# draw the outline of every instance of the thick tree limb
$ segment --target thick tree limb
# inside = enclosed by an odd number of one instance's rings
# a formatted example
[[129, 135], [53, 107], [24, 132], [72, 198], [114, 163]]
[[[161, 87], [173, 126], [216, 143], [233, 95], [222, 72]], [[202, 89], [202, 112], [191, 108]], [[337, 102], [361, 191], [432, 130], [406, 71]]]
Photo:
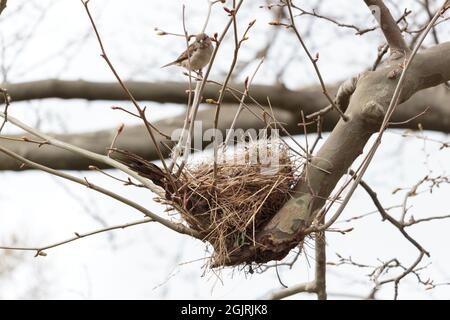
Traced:
[[[35, 162], [57, 169], [63, 169], [86, 170], [90, 165], [94, 165], [100, 168], [106, 168], [104, 163], [97, 163], [87, 158], [66, 152], [62, 150], [45, 145], [40, 146], [35, 143], [29, 143], [18, 141], [5, 140], [0, 138], [0, 145], [14, 152]], [[116, 130], [112, 129], [83, 134], [76, 134], [54, 135], [56, 138], [90, 151], [102, 154], [106, 154], [112, 140], [116, 134]], [[157, 160], [157, 154], [155, 148], [146, 139], [142, 139], [146, 132], [144, 126], [134, 126], [129, 128], [126, 127], [117, 139], [115, 146], [116, 148], [123, 149], [136, 153], [148, 159]], [[211, 109], [199, 112], [197, 117], [198, 125], [194, 131], [194, 137], [195, 141], [201, 141], [204, 131], [213, 127], [214, 110]], [[265, 124], [249, 112], [244, 110], [236, 123], [236, 127], [244, 129], [259, 128], [264, 128]], [[159, 121], [155, 124], [166, 132], [170, 133], [183, 127], [184, 114], [176, 117]], [[236, 107], [231, 107], [230, 111], [223, 114], [218, 128], [223, 132], [229, 127], [233, 120]], [[20, 164], [0, 154], [0, 169], [5, 170], [20, 170]], [[289, 123], [296, 127], [296, 121], [292, 121], [292, 117], [291, 113], [284, 111], [279, 111], [274, 114], [280, 122]], [[160, 135], [156, 136], [158, 142], [167, 142], [166, 138]], [[287, 126], [286, 130], [293, 130], [293, 126]], [[254, 112], [258, 112], [257, 108], [252, 108]], [[20, 139], [23, 135], [14, 136]], [[167, 148], [165, 155], [168, 155]], [[204, 144], [208, 144], [206, 140]]]
[[7, 4], [7, 0], [0, 0], [0, 16], [5, 8], [6, 8]]
[[363, 0], [370, 9], [377, 19], [381, 29], [386, 39], [391, 50], [391, 54], [396, 51], [401, 53], [405, 53], [410, 50], [405, 41], [403, 37], [400, 29], [397, 23], [386, 6], [382, 0]]
[[[410, 120], [396, 127], [416, 129], [419, 122], [424, 129], [450, 133], [450, 91], [441, 86], [422, 91], [414, 95], [411, 99], [399, 106], [391, 121], [402, 122], [410, 119], [422, 113], [427, 107], [431, 107], [425, 114], [411, 121]], [[35, 144], [9, 141], [0, 138], [0, 145], [34, 161], [57, 169], [76, 170], [86, 170], [91, 163], [104, 169], [104, 165], [94, 163], [89, 160], [79, 156], [46, 146], [39, 147]], [[318, 85], [298, 92], [291, 91], [287, 96], [294, 100], [281, 105], [286, 109], [274, 108], [275, 118], [284, 123], [291, 134], [303, 134], [303, 128], [298, 126], [299, 118], [299, 112], [303, 109], [306, 114], [321, 109], [327, 102], [326, 98], [321, 94], [321, 89]], [[115, 128], [80, 134], [74, 134], [54, 135], [59, 139], [92, 151], [105, 154], [116, 132]], [[116, 147], [131, 151], [151, 160], [157, 159], [156, 150], [144, 139], [137, 138], [145, 136], [146, 132], [143, 126], [126, 127], [119, 137]], [[244, 109], [235, 127], [244, 129], [261, 128], [265, 125]], [[156, 122], [156, 126], [166, 133], [171, 133], [175, 128], [183, 128], [184, 114]], [[222, 131], [229, 127], [232, 122], [237, 106], [226, 106], [228, 112], [224, 112], [218, 126]], [[18, 170], [20, 166], [17, 162], [5, 156], [0, 154], [0, 170]], [[339, 116], [335, 113], [328, 113], [324, 118], [323, 131], [331, 131], [337, 123]], [[212, 127], [213, 109], [199, 112], [199, 120], [203, 120], [203, 131]], [[284, 95], [277, 96], [278, 87], [266, 87], [270, 90], [264, 93], [270, 96], [272, 100], [288, 100]], [[158, 135], [157, 140], [166, 140]], [[20, 138], [24, 135], [18, 135], [14, 138]], [[250, 92], [255, 96], [255, 90]], [[174, 90], [173, 95], [178, 95]]]
[[[23, 101], [50, 98], [97, 100], [127, 100], [127, 96], [123, 92], [119, 84], [82, 81], [69, 81], [48, 79], [14, 84], [7, 83], [0, 86], [7, 89], [13, 101]], [[279, 86], [257, 85], [252, 85], [249, 95], [262, 104], [267, 105], [267, 96], [270, 96], [271, 103], [274, 108], [290, 111], [298, 116], [302, 109], [306, 115], [316, 112], [328, 105], [328, 101], [323, 95], [320, 86], [305, 87], [298, 91], [290, 90]], [[434, 88], [414, 95], [414, 101], [405, 103], [405, 107], [400, 107], [395, 121], [404, 121], [420, 113], [428, 106], [432, 107], [432, 111], [419, 119], [426, 129], [446, 132], [450, 132], [448, 119], [450, 115], [448, 106], [449, 92], [441, 88]], [[185, 104], [188, 96], [185, 92], [188, 88], [188, 84], [171, 82], [159, 83], [128, 81], [126, 85], [137, 99], [156, 102]], [[324, 131], [330, 131], [337, 122], [338, 118], [335, 114], [329, 113], [324, 119]], [[208, 84], [204, 92], [204, 98], [214, 98], [217, 94], [219, 87], [213, 84]], [[236, 98], [230, 94], [225, 94], [224, 103], [237, 103]], [[335, 95], [339, 85], [327, 86], [330, 94]], [[233, 84], [231, 87], [244, 88], [243, 84]], [[414, 122], [409, 127], [415, 127], [418, 122]], [[347, 103], [340, 103], [346, 107]], [[0, 96], [0, 102], [4, 98]]]
[[[240, 261], [246, 261], [250, 258], [263, 257], [270, 260], [283, 258], [286, 254], [304, 238], [309, 227], [340, 179], [347, 171], [357, 157], [361, 154], [370, 137], [379, 129], [394, 92], [397, 86], [397, 80], [390, 77], [391, 71], [399, 67], [394, 64], [389, 64], [375, 71], [368, 72], [359, 79], [357, 88], [353, 94], [346, 113], [350, 118], [349, 122], [339, 121], [317, 154], [312, 160], [312, 165], [303, 174], [302, 179], [297, 186], [294, 195], [266, 226], [256, 239], [260, 245], [257, 249], [246, 252], [241, 252], [231, 259], [230, 264], [235, 264]], [[405, 79], [403, 89], [399, 98], [400, 103], [408, 100], [414, 93], [423, 89], [439, 85], [450, 79], [450, 41], [424, 51], [416, 56], [411, 64]], [[326, 169], [329, 173], [317, 168]]]
[[[51, 79], [19, 83], [2, 83], [0, 87], [7, 89], [13, 102], [50, 98], [96, 100], [129, 100], [118, 83], [111, 82], [94, 82], [79, 80], [72, 81]], [[321, 108], [329, 103], [323, 98], [316, 99], [316, 95], [321, 93], [321, 89], [316, 86], [304, 88], [300, 91], [293, 91], [280, 86], [262, 85], [253, 84], [250, 89], [249, 95], [262, 104], [267, 104], [267, 96], [270, 96], [272, 105], [278, 108], [298, 112], [299, 107], [304, 108], [305, 113], [317, 111], [319, 103]], [[133, 81], [123, 82], [136, 99], [142, 101], [151, 101], [163, 103], [169, 103], [186, 104], [188, 99], [186, 91], [190, 88], [188, 83], [164, 82], [157, 83]], [[205, 87], [203, 94], [204, 100], [209, 98], [215, 99], [220, 88], [218, 85], [209, 83]], [[231, 94], [226, 93], [223, 99], [223, 103], [236, 103], [240, 102]], [[244, 91], [244, 84], [232, 84], [229, 86]], [[329, 86], [330, 95], [337, 91], [338, 85]], [[0, 103], [4, 100], [0, 96]]]

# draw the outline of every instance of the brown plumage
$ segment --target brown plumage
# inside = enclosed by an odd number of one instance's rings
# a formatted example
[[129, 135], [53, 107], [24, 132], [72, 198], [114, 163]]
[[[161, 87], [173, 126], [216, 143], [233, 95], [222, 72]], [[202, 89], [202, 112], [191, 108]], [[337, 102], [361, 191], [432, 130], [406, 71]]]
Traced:
[[[188, 49], [183, 52], [176, 60], [165, 65], [160, 68], [162, 68], [173, 65], [178, 65], [188, 69], [191, 68], [191, 70], [200, 70], [204, 68], [209, 62], [211, 58], [214, 48], [211, 39], [208, 35], [202, 33], [197, 35], [195, 41], [189, 45]], [[188, 56], [190, 62], [188, 62]]]
[[137, 155], [127, 151], [118, 149], [112, 149], [112, 154], [114, 159], [124, 164], [137, 173], [141, 176], [151, 180], [155, 184], [165, 189], [166, 189], [166, 176], [164, 172], [156, 165], [141, 157]]

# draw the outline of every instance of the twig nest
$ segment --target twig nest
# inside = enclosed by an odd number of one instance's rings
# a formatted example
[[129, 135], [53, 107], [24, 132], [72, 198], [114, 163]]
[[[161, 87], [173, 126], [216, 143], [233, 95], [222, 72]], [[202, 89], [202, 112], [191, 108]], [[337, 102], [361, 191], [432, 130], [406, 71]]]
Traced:
[[214, 248], [214, 253], [209, 262], [213, 265], [225, 265], [228, 257], [247, 246], [254, 246], [256, 242], [256, 235], [278, 211], [290, 197], [290, 193], [298, 178], [297, 174], [300, 163], [297, 157], [290, 153], [289, 147], [282, 142], [275, 143], [263, 140], [244, 147], [234, 148], [233, 152], [226, 152], [222, 149], [219, 154], [216, 167], [212, 158], [195, 164], [191, 163], [186, 166], [178, 182], [180, 189], [181, 204], [187, 211], [181, 215], [191, 228], [199, 232]]

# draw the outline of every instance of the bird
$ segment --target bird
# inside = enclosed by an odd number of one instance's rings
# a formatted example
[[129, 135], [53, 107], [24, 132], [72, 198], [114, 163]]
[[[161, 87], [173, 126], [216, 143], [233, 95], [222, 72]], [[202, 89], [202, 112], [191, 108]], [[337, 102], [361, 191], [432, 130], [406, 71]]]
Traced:
[[[197, 70], [200, 71], [208, 64], [211, 58], [214, 48], [211, 39], [206, 33], [201, 33], [195, 36], [195, 41], [191, 44], [188, 47], [176, 60], [165, 65], [160, 68], [164, 68], [173, 65], [177, 65], [195, 71]], [[189, 56], [189, 62], [187, 61]]]

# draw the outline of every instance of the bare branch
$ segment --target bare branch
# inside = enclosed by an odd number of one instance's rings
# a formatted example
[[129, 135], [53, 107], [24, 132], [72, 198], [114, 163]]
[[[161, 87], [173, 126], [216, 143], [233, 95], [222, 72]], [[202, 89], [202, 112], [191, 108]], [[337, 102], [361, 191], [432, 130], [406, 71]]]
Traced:
[[296, 294], [305, 292], [306, 293], [316, 293], [315, 282], [307, 282], [309, 283], [304, 283], [287, 288], [273, 293], [269, 295], [268, 299], [273, 300], [279, 300]]
[[[381, 142], [383, 134], [386, 129], [391, 117], [399, 103], [400, 98], [406, 78], [406, 75], [413, 60], [426, 37], [436, 21], [442, 13], [447, 2], [446, 0], [438, 12], [430, 22], [428, 26], [422, 34], [418, 42], [412, 52], [407, 56], [406, 60], [402, 65], [402, 72], [391, 98], [385, 114], [376, 140], [370, 149], [368, 154], [361, 165], [355, 178], [354, 176], [355, 181], [345, 197], [343, 202], [337, 210], [335, 214], [337, 216], [343, 211], [353, 194], [358, 184], [361, 180], [376, 152]], [[427, 253], [422, 248], [422, 252]], [[376, 102], [373, 107], [376, 108]], [[381, 106], [379, 110], [383, 110]]]
[[10, 102], [11, 98], [7, 90], [3, 88], [0, 88], [0, 94], [1, 94], [3, 98], [3, 102], [5, 103], [5, 107], [3, 113], [4, 111], [5, 117], [1, 125], [0, 126], [0, 135], [7, 121], [8, 109], [10, 105]]
[[128, 97], [135, 107], [140, 117], [143, 121], [146, 128], [160, 160], [166, 173], [166, 177], [169, 182], [172, 186], [173, 190], [177, 193], [178, 192], [172, 177], [171, 172], [167, 166], [163, 155], [160, 147], [155, 137], [152, 126], [151, 126], [146, 117], [145, 108], [141, 108], [139, 104], [129, 89], [128, 89], [111, 62], [105, 50], [102, 40], [98, 31], [94, 20], [92, 16], [88, 6], [90, 0], [80, 0], [82, 3], [85, 9], [95, 34], [101, 50], [101, 56], [105, 61], [114, 75], [116, 79]]
[[412, 217], [409, 221], [404, 222], [404, 226], [407, 227], [415, 225], [420, 223], [434, 221], [434, 220], [438, 220], [449, 219], [450, 217], [450, 215], [445, 215], [441, 216], [437, 216], [431, 217], [426, 218], [416, 219]]
[[129, 227], [147, 223], [155, 221], [152, 219], [147, 218], [127, 223], [108, 227], [88, 232], [82, 233], [74, 232], [75, 236], [62, 241], [57, 242], [55, 243], [40, 247], [30, 247], [8, 246], [0, 246], [0, 249], [6, 250], [27, 251], [36, 251], [35, 256], [45, 256], [47, 255], [45, 251], [49, 249], [64, 245], [71, 242], [94, 235], [107, 232], [114, 230], [120, 229], [124, 229]]
[[[256, 20], [251, 21], [248, 25], [243, 35], [240, 40], [238, 37], [236, 14], [237, 13], [235, 0], [232, 1], [234, 6], [231, 14], [233, 22], [234, 39], [235, 45], [234, 52], [232, 61], [230, 65], [228, 73], [226, 76], [218, 98], [216, 102], [216, 109], [213, 128], [215, 132], [218, 127], [219, 117], [222, 104], [226, 89], [230, 80], [237, 62], [240, 48], [243, 42], [247, 40], [247, 36], [249, 31], [254, 24]], [[214, 141], [214, 177], [216, 176], [217, 170], [218, 144], [215, 136]], [[245, 91], [243, 96], [244, 97], [240, 99], [245, 99]]]
[[244, 93], [243, 93], [237, 110], [233, 120], [230, 126], [228, 134], [224, 142], [224, 148], [228, 144], [233, 130], [235, 128], [236, 122], [238, 118], [244, 107], [246, 97], [249, 95], [249, 91], [253, 81], [264, 60], [265, 59], [261, 59], [251, 76], [251, 77], [246, 79], [245, 84], [245, 88]]
[[318, 58], [318, 54], [315, 59], [312, 56], [303, 40], [303, 39], [296, 27], [295, 20], [292, 10], [292, 5], [291, 0], [286, 1], [287, 5], [291, 24], [290, 26], [294, 31], [302, 47], [307, 55], [313, 66], [322, 88], [323, 93], [328, 100], [330, 105], [336, 110], [344, 121], [348, 121], [348, 118], [339, 107], [335, 103], [329, 94], [327, 90], [321, 74], [317, 64]]
[[316, 291], [318, 300], [327, 300], [326, 281], [326, 247], [325, 232], [319, 232], [314, 236], [316, 236], [315, 243], [315, 275]]
[[398, 297], [398, 287], [401, 280], [408, 275], [414, 272], [415, 269], [422, 260], [424, 256], [425, 252], [420, 252], [419, 256], [418, 257], [409, 268], [408, 268], [402, 273], [398, 276], [388, 279], [379, 282], [376, 287], [378, 290], [378, 287], [388, 283], [394, 282], [394, 299], [396, 300]]
[[7, 4], [7, 0], [0, 0], [0, 16], [5, 8], [6, 8]]
[[[205, 87], [210, 73], [220, 46], [228, 31], [233, 22], [233, 17], [231, 17], [225, 27], [218, 39], [215, 39], [216, 45], [212, 54], [208, 65], [205, 73], [200, 82], [196, 84], [195, 92], [190, 114], [188, 114], [190, 123], [186, 145], [186, 149], [190, 145], [190, 141], [192, 137], [194, 129], [194, 125], [197, 115], [198, 110], [203, 96]], [[238, 4], [234, 7], [234, 14], [236, 14], [240, 8], [244, 0], [240, 0]], [[177, 175], [180, 174], [186, 162], [186, 158], [184, 158], [179, 168]]]
[[[76, 153], [95, 161], [107, 164], [124, 172], [131, 176], [146, 186], [150, 190], [160, 196], [164, 198], [164, 193], [161, 188], [158, 187], [149, 180], [141, 177], [133, 171], [126, 166], [106, 156], [92, 152], [64, 142], [58, 140], [35, 129], [28, 126], [12, 116], [8, 116], [8, 121], [16, 126], [29, 133], [44, 140], [50, 145], [72, 152]], [[0, 117], [5, 118], [6, 116], [4, 113], [0, 112]]]
[[[1, 86], [7, 89], [14, 101], [20, 101], [51, 98], [97, 100], [128, 100], [119, 84], [115, 83], [102, 83], [98, 82], [54, 80], [53, 79], [11, 84], [2, 84]], [[450, 97], [450, 92], [441, 87], [438, 87], [416, 93], [413, 98], [403, 103], [393, 116], [393, 122], [400, 122], [413, 117], [423, 111], [425, 107], [432, 106], [431, 111], [415, 121], [398, 127], [416, 129], [419, 122], [428, 130], [435, 130], [450, 133], [450, 127], [446, 124], [450, 119], [450, 111], [446, 103]], [[255, 100], [267, 106], [267, 95], [275, 108], [286, 110], [298, 115], [299, 107], [308, 115], [314, 114], [328, 104], [326, 97], [321, 94], [322, 90], [321, 86], [314, 86], [295, 91], [278, 86], [263, 85], [253, 84], [251, 91], [248, 95], [248, 104], [255, 104]], [[128, 81], [126, 85], [133, 93], [136, 99], [155, 102], [184, 104], [187, 98], [186, 91], [189, 85], [185, 83], [164, 82], [159, 83]], [[241, 95], [245, 89], [245, 84], [230, 84], [223, 99], [224, 107], [229, 108], [229, 104], [240, 103], [240, 98], [233, 95], [234, 88]], [[324, 131], [329, 131], [334, 128], [339, 118], [335, 113], [327, 113], [327, 117], [322, 117]], [[209, 82], [204, 89], [203, 95], [207, 98], [216, 96], [218, 87], [223, 85], [213, 82]], [[338, 85], [329, 85], [328, 89], [332, 95], [336, 94]], [[291, 120], [292, 124], [288, 125], [289, 130], [299, 130], [295, 122]], [[160, 127], [160, 123], [155, 123], [154, 127]], [[0, 104], [4, 98], [0, 94]], [[170, 132], [161, 128], [161, 131]], [[140, 116], [133, 113], [133, 116]]]
[[86, 179], [81, 179], [63, 172], [52, 169], [29, 160], [11, 151], [0, 146], [0, 152], [7, 154], [9, 156], [14, 158], [24, 164], [37, 169], [85, 186], [93, 190], [97, 191], [136, 209], [143, 213], [152, 220], [158, 222], [167, 227], [177, 232], [199, 238], [196, 232], [181, 224], [172, 222], [157, 215], [138, 204], [128, 199], [90, 182]]
[[402, 34], [400, 29], [391, 14], [389, 9], [386, 6], [382, 0], [364, 0], [364, 1], [376, 18], [387, 41], [391, 50], [391, 55], [396, 51], [402, 54], [409, 52], [410, 50], [405, 41]]
[[[388, 221], [400, 231], [405, 238], [417, 248], [420, 252], [426, 254], [424, 255], [430, 256], [429, 252], [427, 251], [414, 239], [404, 230], [405, 226], [403, 220], [399, 222], [389, 215], [379, 201], [376, 192], [372, 190], [368, 184], [362, 180], [360, 180], [359, 183], [368, 194], [370, 196], [376, 207], [379, 211], [383, 221], [386, 220]], [[355, 178], [355, 172], [349, 171], [353, 178]]]

